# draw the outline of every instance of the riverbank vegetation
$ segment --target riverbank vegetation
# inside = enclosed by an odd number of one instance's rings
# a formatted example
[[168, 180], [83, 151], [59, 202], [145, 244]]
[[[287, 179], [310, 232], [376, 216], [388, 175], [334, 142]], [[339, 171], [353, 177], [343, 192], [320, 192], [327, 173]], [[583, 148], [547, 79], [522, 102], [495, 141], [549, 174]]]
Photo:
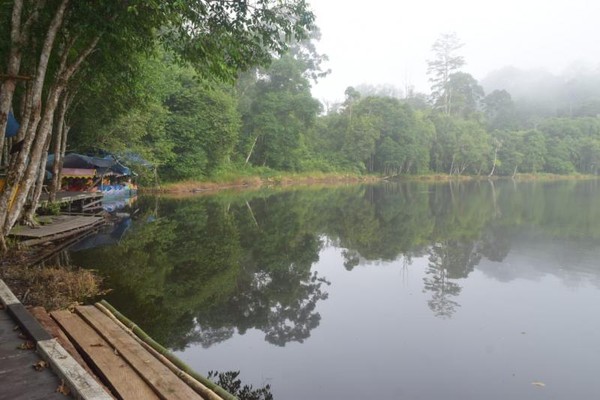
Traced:
[[22, 302], [29, 305], [41, 306], [48, 310], [65, 309], [106, 293], [102, 286], [102, 278], [93, 271], [65, 265], [27, 266], [20, 264], [3, 265], [0, 269], [0, 278], [11, 287], [11, 289]]
[[597, 174], [600, 163], [600, 91], [585, 82], [599, 80], [595, 75], [568, 87], [568, 105], [558, 102], [555, 108], [512, 100], [509, 83], [485, 93], [480, 83], [465, 70], [466, 61], [460, 55], [461, 41], [453, 34], [444, 34], [434, 43], [428, 69], [432, 85], [431, 94], [362, 85], [346, 89], [343, 103], [322, 103], [311, 95], [311, 84], [327, 76], [326, 57], [315, 49], [319, 36], [315, 18], [304, 0], [243, 2], [217, 1], [115, 2], [32, 1], [14, 0], [0, 6], [1, 40], [0, 133], [4, 131], [11, 111], [21, 125], [15, 138], [0, 137], [0, 164], [7, 169], [0, 198], [0, 245], [18, 219], [31, 225], [43, 185], [47, 153], [55, 153], [50, 198], [59, 189], [62, 156], [68, 151], [92, 154], [113, 154], [136, 169], [144, 186], [174, 182], [256, 180], [256, 170], [290, 173], [355, 175], [374, 174], [388, 178], [402, 175], [513, 176], [519, 173]]
[[[171, 166], [175, 175], [200, 167], [214, 168], [228, 155], [224, 151], [231, 143], [237, 122], [233, 113], [235, 107], [230, 98], [231, 87], [223, 84], [197, 85], [199, 76], [211, 81], [232, 82], [239, 73], [285, 53], [290, 42], [305, 39], [312, 29], [314, 17], [304, 0], [239, 2], [223, 1], [131, 1], [125, 2], [103, 1], [85, 2], [65, 0], [45, 1], [13, 0], [0, 4], [0, 54], [2, 59], [0, 94], [0, 163], [7, 168], [0, 197], [0, 243], [5, 250], [5, 237], [18, 219], [34, 225], [34, 214], [42, 189], [48, 151], [56, 154], [50, 191], [51, 200], [59, 184], [61, 156], [94, 135], [95, 147], [115, 148], [120, 143], [124, 149], [134, 148], [136, 142], [145, 144], [156, 160], [167, 162], [174, 151], [187, 156], [204, 145], [209, 151], [192, 155]], [[5, 132], [11, 111], [21, 125], [13, 139], [5, 140]], [[173, 125], [176, 135], [167, 140], [163, 134], [165, 121]], [[172, 119], [166, 112], [168, 106], [181, 112]], [[156, 79], [165, 74], [172, 81]], [[68, 138], [81, 137], [78, 144]], [[195, 126], [203, 132], [198, 135]], [[132, 135], [123, 135], [124, 129]], [[211, 137], [208, 132], [219, 134]]]
[[[177, 182], [193, 182], [193, 187], [235, 184], [251, 185], [270, 180], [275, 176], [287, 177], [328, 175], [343, 177], [370, 174], [382, 177], [419, 176], [429, 179], [463, 176], [532, 178], [542, 174], [569, 176], [597, 175], [600, 158], [600, 120], [594, 107], [600, 97], [600, 91], [569, 90], [569, 114], [565, 110], [565, 99], [558, 97], [552, 107], [544, 103], [537, 107], [520, 100], [514, 101], [507, 90], [495, 89], [486, 95], [480, 83], [464, 70], [465, 61], [458, 53], [462, 44], [455, 35], [442, 35], [434, 45], [429, 67], [432, 84], [431, 95], [364, 85], [346, 88], [344, 102], [337, 104], [322, 104], [311, 96], [310, 86], [329, 72], [322, 67], [327, 58], [314, 49], [320, 34], [315, 27], [310, 38], [293, 43], [285, 55], [273, 58], [267, 67], [254, 68], [238, 74], [233, 84], [222, 84], [196, 73], [192, 67], [176, 63], [172, 54], [158, 47], [150, 57], [140, 57], [136, 85], [145, 93], [143, 102], [114, 119], [109, 111], [104, 124], [98, 125], [97, 113], [82, 114], [73, 128], [80, 132], [73, 140], [73, 146], [80, 151], [93, 151], [99, 147], [118, 153], [135, 152], [154, 165], [161, 185]], [[157, 184], [155, 175], [141, 168], [148, 184]]]

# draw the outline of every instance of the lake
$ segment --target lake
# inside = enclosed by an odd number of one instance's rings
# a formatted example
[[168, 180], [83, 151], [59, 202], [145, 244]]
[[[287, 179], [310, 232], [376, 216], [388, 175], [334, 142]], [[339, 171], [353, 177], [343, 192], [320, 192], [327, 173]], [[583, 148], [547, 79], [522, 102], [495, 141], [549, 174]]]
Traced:
[[600, 182], [582, 181], [516, 183], [509, 181], [456, 183], [395, 183], [366, 186], [252, 191], [183, 198], [141, 197], [132, 207], [132, 219], [71, 249], [72, 263], [99, 271], [112, 291], [107, 300], [199, 372], [240, 370], [242, 382], [259, 386], [270, 383], [275, 400], [330, 399], [591, 399], [600, 396]]

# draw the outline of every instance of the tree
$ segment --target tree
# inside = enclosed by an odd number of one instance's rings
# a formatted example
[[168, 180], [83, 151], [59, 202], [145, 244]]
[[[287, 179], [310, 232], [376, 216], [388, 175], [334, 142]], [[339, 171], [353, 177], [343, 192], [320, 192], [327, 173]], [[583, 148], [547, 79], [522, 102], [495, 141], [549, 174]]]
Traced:
[[492, 131], [497, 129], [502, 130], [517, 129], [516, 113], [513, 101], [510, 94], [505, 90], [494, 90], [482, 100], [484, 111], [489, 131]]
[[237, 103], [232, 89], [219, 85], [214, 84], [210, 87], [197, 76], [190, 68], [173, 71], [176, 78], [174, 84], [164, 102], [169, 114], [165, 122], [165, 128], [166, 134], [173, 147], [173, 156], [162, 166], [161, 171], [168, 177], [172, 179], [190, 179], [208, 176], [224, 163], [230, 160], [238, 136], [241, 123], [237, 108]]
[[462, 56], [456, 54], [456, 51], [463, 47], [463, 43], [461, 43], [456, 33], [443, 33], [434, 43], [431, 49], [435, 57], [427, 62], [428, 66], [427, 72], [430, 77], [430, 82], [432, 82], [432, 102], [435, 108], [439, 109], [446, 115], [450, 115], [452, 110], [453, 95], [449, 85], [450, 75], [458, 70], [466, 63]]
[[496, 170], [499, 175], [510, 176], [514, 177], [523, 163], [525, 156], [524, 151], [523, 132], [519, 131], [495, 131], [494, 135], [496, 139], [501, 144], [497, 152], [498, 162]]
[[[21, 97], [22, 112], [19, 139], [23, 139], [22, 149], [11, 164], [4, 189], [0, 196], [0, 244], [5, 248], [5, 237], [22, 213], [28, 195], [36, 190], [35, 186], [50, 143], [56, 110], [72, 79], [85, 68], [94, 69], [99, 63], [86, 62], [92, 59], [102, 60], [103, 55], [110, 54], [112, 59], [126, 59], [132, 54], [152, 48], [157, 39], [176, 52], [182, 59], [191, 62], [202, 75], [232, 80], [240, 69], [246, 69], [255, 64], [268, 62], [274, 54], [282, 54], [287, 48], [290, 39], [306, 37], [314, 19], [304, 0], [293, 0], [285, 3], [268, 0], [257, 0], [250, 8], [246, 2], [217, 1], [117, 2], [110, 1], [74, 2], [67, 0], [48, 2], [28, 2], [24, 0], [14, 0], [9, 24], [3, 24], [0, 46], [7, 61], [5, 69], [9, 74], [0, 87], [0, 128], [4, 128], [6, 116], [11, 108], [19, 74], [31, 77]], [[21, 51], [27, 43], [30, 51], [24, 60]]]
[[320, 103], [311, 96], [310, 83], [326, 75], [329, 71], [323, 71], [321, 65], [325, 57], [317, 53], [313, 41], [319, 38], [318, 31], [310, 39], [294, 43], [288, 53], [274, 60], [268, 68], [251, 71], [241, 77], [242, 84], [238, 84], [243, 125], [241, 142], [238, 147], [246, 154], [245, 162], [251, 161], [256, 165], [263, 165], [273, 168], [287, 170], [301, 170], [301, 161], [307, 158], [307, 147], [305, 139], [307, 132], [311, 130], [321, 109]]
[[480, 105], [484, 95], [484, 91], [477, 81], [470, 74], [462, 72], [455, 72], [450, 75], [447, 84], [448, 90], [451, 96], [452, 106], [450, 109], [451, 114], [465, 118], [471, 117], [480, 112]]
[[523, 133], [523, 147], [522, 151], [526, 156], [523, 160], [521, 170], [523, 172], [537, 173], [543, 170], [547, 153], [545, 136], [539, 130], [530, 130]]

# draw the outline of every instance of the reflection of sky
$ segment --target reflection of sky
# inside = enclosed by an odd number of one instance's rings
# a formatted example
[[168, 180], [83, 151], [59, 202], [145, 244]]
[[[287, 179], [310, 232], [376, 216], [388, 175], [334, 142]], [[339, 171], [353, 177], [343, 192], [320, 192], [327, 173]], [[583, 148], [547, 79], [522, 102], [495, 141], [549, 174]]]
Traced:
[[[600, 300], [600, 290], [585, 279], [593, 253], [583, 254], [566, 269], [562, 262], [568, 259], [568, 243], [561, 246], [554, 242], [516, 238], [513, 249], [502, 264], [483, 261], [468, 278], [455, 281], [462, 287], [461, 294], [455, 299], [461, 306], [451, 319], [436, 318], [426, 304], [432, 293], [423, 292], [423, 279], [428, 263], [427, 257], [417, 258], [406, 268], [401, 261], [356, 266], [352, 271], [344, 270], [341, 250], [331, 247], [323, 250], [314, 268], [332, 283], [327, 289], [329, 298], [316, 304], [322, 321], [304, 343], [289, 343], [284, 347], [273, 346], [264, 340], [264, 333], [253, 330], [206, 349], [197, 345], [178, 355], [203, 374], [210, 370], [241, 370], [241, 380], [258, 385], [271, 383], [275, 399], [460, 399], [592, 399], [600, 392], [600, 382], [596, 375], [600, 368], [600, 344], [597, 333], [600, 328], [600, 314], [596, 310]], [[530, 385], [534, 381], [545, 382], [544, 389]], [[570, 276], [576, 276], [577, 285], [571, 285]]]
[[578, 286], [583, 283], [594, 282], [600, 288], [600, 244], [589, 241], [578, 241], [550, 238], [529, 232], [517, 235], [512, 240], [510, 252], [502, 262], [493, 262], [483, 259], [477, 268], [486, 275], [504, 282], [508, 282], [519, 279], [539, 280], [548, 274], [558, 277], [568, 286]]

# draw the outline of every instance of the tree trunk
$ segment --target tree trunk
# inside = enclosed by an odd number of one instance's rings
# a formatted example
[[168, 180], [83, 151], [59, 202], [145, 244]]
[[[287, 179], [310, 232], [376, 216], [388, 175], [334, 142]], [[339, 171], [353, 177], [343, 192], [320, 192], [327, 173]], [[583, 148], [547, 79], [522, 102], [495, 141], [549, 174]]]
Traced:
[[[34, 126], [38, 129], [33, 135], [35, 138], [35, 142], [29, 155], [30, 160], [21, 180], [17, 181], [21, 186], [15, 202], [11, 206], [7, 208], [7, 215], [3, 221], [1, 235], [6, 236], [19, 217], [23, 209], [26, 199], [27, 192], [29, 191], [36, 177], [36, 172], [47, 144], [47, 138], [51, 131], [54, 119], [54, 115], [60, 98], [65, 89], [69, 80], [93, 50], [100, 39], [100, 34], [94, 38], [71, 65], [67, 66], [67, 58], [74, 42], [73, 40], [69, 41], [67, 46], [62, 49], [60, 64], [55, 80], [57, 81], [51, 88], [47, 98], [43, 117], [39, 123]], [[30, 126], [28, 132], [33, 128]]]
[[7, 71], [8, 77], [3, 81], [0, 87], [0, 164], [2, 160], [2, 154], [1, 150], [4, 148], [5, 136], [5, 131], [7, 126], [8, 114], [10, 112], [13, 97], [16, 86], [16, 76], [19, 73], [21, 61], [21, 21], [23, 6], [23, 0], [14, 0], [11, 22], [10, 47], [8, 58]]
[[[55, 13], [48, 28], [40, 53], [35, 78], [32, 84], [31, 93], [31, 99], [26, 99], [28, 111], [27, 120], [23, 117], [21, 130], [27, 129], [24, 135], [23, 147], [15, 159], [15, 163], [10, 166], [4, 189], [0, 196], [0, 241], [1, 251], [6, 249], [5, 239], [16, 219], [15, 211], [20, 211], [25, 201], [25, 197], [30, 188], [31, 184], [23, 186], [23, 178], [30, 164], [35, 161], [39, 162], [39, 158], [36, 160], [29, 154], [34, 141], [41, 114], [41, 101], [49, 59], [58, 32], [62, 23], [69, 0], [62, 0]], [[19, 192], [19, 198], [16, 203], [11, 201]], [[32, 168], [37, 170], [37, 165]], [[37, 147], [42, 147], [40, 143]], [[45, 136], [42, 141], [45, 141]]]
[[259, 136], [257, 135], [255, 138], [250, 150], [245, 160], [245, 165], [247, 165], [251, 156], [258, 139]]
[[[59, 69], [55, 79], [57, 83], [52, 86], [47, 98], [43, 117], [39, 123], [34, 125], [38, 130], [32, 134], [35, 138], [35, 144], [29, 154], [30, 159], [22, 180], [16, 182], [23, 183], [21, 189], [14, 204], [7, 209], [8, 213], [3, 222], [1, 234], [6, 236], [20, 215], [26, 200], [26, 194], [30, 189], [43, 154], [47, 149], [48, 144], [47, 139], [52, 130], [56, 108], [69, 80], [77, 71], [83, 62], [96, 46], [100, 38], [100, 34], [94, 38], [71, 65], [67, 66], [67, 61], [68, 55], [75, 41], [71, 39], [66, 46], [62, 50]], [[35, 121], [39, 121], [39, 111], [37, 111]], [[31, 206], [37, 207], [36, 203]], [[63, 0], [65, 3], [69, 0]], [[28, 133], [32, 130], [28, 129]]]
[[60, 163], [58, 171], [57, 182], [57, 191], [60, 191], [62, 187], [62, 173], [67, 144], [68, 135], [70, 131], [70, 126], [65, 124], [63, 130], [61, 147], [60, 152]]
[[62, 165], [62, 148], [63, 142], [63, 138], [66, 134], [65, 123], [65, 117], [67, 110], [69, 96], [66, 90], [62, 97], [58, 107], [58, 118], [54, 132], [55, 132], [54, 144], [53, 148], [54, 160], [52, 168], [52, 180], [49, 193], [49, 201], [54, 202], [56, 198], [56, 193], [60, 188], [60, 172]]
[[[24, 171], [22, 179], [19, 182], [19, 191], [14, 202], [9, 206], [6, 218], [0, 234], [7, 236], [13, 226], [20, 216], [26, 202], [27, 196], [33, 185], [37, 180], [37, 173], [40, 167], [42, 156], [47, 146], [47, 139], [52, 129], [53, 120], [59, 97], [64, 89], [62, 85], [51, 88], [43, 118], [38, 124], [39, 128], [35, 135], [36, 137], [30, 153], [30, 159]], [[37, 206], [34, 203], [30, 206]]]
[[50, 142], [51, 132], [46, 139], [45, 150], [42, 156], [41, 161], [39, 165], [37, 178], [33, 187], [32, 187], [29, 206], [27, 209], [23, 218], [24, 223], [30, 226], [34, 226], [38, 224], [34, 219], [35, 213], [37, 209], [42, 192], [44, 183], [46, 168], [45, 168], [47, 160], [48, 154], [48, 149]]
[[489, 174], [488, 177], [494, 176], [493, 175], [495, 171], [497, 160], [497, 155], [498, 147], [495, 147], [494, 152], [494, 157], [492, 169]]
[[453, 174], [455, 158], [455, 155], [452, 156], [452, 157], [450, 169], [449, 171], [449, 175], [452, 175]]

